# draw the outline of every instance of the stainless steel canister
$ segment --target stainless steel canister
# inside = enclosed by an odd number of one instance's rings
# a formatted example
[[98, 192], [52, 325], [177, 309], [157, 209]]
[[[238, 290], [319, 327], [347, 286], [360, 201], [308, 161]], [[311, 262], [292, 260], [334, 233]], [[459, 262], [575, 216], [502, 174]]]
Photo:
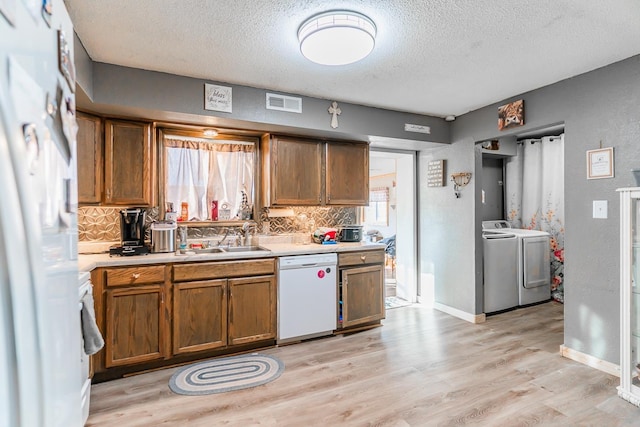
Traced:
[[177, 224], [172, 221], [161, 221], [159, 222], [155, 222], [151, 224], [151, 248], [152, 252], [157, 253], [174, 252], [176, 249], [176, 232]]

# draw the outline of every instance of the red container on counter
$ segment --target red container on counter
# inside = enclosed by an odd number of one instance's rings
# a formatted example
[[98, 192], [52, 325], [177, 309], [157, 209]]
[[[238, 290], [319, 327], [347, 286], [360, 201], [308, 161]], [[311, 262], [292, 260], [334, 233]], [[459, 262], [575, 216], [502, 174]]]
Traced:
[[212, 202], [211, 200], [211, 220], [213, 221], [217, 221], [218, 219], [218, 202], [217, 200], [213, 200]]

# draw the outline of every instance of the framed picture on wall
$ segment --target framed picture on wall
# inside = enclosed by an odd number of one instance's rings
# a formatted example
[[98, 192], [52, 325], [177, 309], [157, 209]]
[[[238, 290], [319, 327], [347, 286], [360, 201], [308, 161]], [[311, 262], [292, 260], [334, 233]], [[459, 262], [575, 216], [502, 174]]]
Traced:
[[498, 107], [498, 130], [503, 130], [513, 127], [524, 126], [524, 100], [518, 100]]
[[614, 164], [613, 147], [599, 149], [589, 150], [586, 152], [587, 156], [587, 179], [614, 178]]

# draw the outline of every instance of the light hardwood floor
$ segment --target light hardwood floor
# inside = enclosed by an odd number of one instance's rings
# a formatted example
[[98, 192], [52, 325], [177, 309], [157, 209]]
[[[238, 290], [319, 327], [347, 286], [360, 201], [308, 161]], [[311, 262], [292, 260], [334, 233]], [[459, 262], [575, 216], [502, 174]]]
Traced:
[[419, 305], [389, 310], [383, 327], [350, 335], [325, 338], [298, 344], [267, 349], [261, 352], [279, 357], [287, 366], [281, 377], [271, 383], [251, 389], [204, 396], [184, 396], [171, 393], [167, 382], [176, 368], [168, 369], [95, 385], [92, 390], [89, 426], [418, 426], [450, 426], [469, 425], [492, 426], [595, 426], [640, 425], [640, 410], [616, 396], [618, 378], [561, 357], [558, 348], [563, 342], [563, 306], [553, 301], [545, 304], [488, 317], [487, 323], [475, 325]]

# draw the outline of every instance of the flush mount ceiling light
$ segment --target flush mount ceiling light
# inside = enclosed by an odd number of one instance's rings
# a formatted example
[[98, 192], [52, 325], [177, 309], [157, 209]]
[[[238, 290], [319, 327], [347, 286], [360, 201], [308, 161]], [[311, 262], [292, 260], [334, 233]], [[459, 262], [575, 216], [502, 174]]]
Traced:
[[356, 62], [364, 58], [372, 51], [375, 44], [376, 26], [371, 19], [359, 13], [350, 11], [335, 10], [312, 16], [301, 25], [298, 31], [298, 37], [302, 54], [308, 59], [316, 63], [324, 65], [344, 65]]

